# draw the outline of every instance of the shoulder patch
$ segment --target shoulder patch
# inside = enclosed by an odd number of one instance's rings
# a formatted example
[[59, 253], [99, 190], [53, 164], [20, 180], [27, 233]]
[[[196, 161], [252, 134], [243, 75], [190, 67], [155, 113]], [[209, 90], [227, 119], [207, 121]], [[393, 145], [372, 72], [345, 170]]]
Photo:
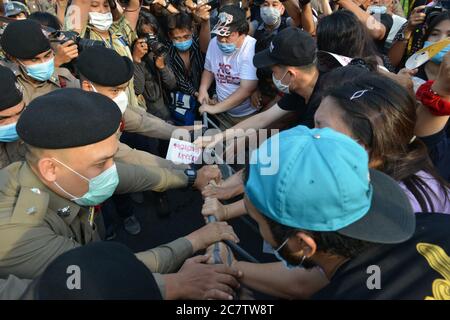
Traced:
[[11, 219], [11, 223], [32, 224], [38, 224], [42, 222], [47, 211], [49, 203], [49, 195], [45, 192], [37, 188], [22, 187], [16, 202]]

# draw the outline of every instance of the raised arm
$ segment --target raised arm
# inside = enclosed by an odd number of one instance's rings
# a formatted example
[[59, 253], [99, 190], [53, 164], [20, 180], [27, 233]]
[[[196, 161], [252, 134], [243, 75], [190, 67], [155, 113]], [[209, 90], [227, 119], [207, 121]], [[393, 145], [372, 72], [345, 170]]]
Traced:
[[360, 8], [358, 5], [351, 0], [340, 0], [336, 2], [341, 6], [341, 7], [350, 11], [354, 13], [358, 18], [368, 29], [370, 34], [375, 40], [379, 40], [383, 39], [386, 33], [386, 29], [384, 25], [380, 22], [376, 20], [376, 18]]
[[313, 17], [311, 2], [304, 1], [300, 3], [301, 7], [301, 25], [304, 30], [305, 31], [309, 33], [313, 36], [315, 36], [316, 28]]
[[[441, 105], [443, 106], [446, 104], [449, 108], [436, 108], [436, 106], [429, 106], [425, 105], [426, 99], [420, 97], [420, 87], [417, 96], [422, 103], [419, 107], [417, 112], [416, 135], [420, 137], [430, 136], [442, 130], [447, 123], [450, 113], [450, 53], [447, 53], [444, 57], [440, 67], [438, 76], [430, 89], [438, 95], [442, 101]], [[427, 84], [422, 85], [426, 86]]]
[[124, 10], [124, 15], [133, 30], [136, 30], [137, 23], [139, 16], [141, 4], [140, 6], [140, 0], [130, 0], [129, 5]]
[[90, 9], [91, 4], [91, 0], [73, 0], [71, 5], [68, 8], [64, 21], [64, 30], [71, 30], [80, 33], [84, 30], [88, 22], [88, 16]]

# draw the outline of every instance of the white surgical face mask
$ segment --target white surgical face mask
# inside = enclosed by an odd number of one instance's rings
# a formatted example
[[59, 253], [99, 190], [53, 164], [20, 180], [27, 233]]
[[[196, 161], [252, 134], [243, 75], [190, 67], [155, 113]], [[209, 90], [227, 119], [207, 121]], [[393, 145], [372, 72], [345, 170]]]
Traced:
[[281, 16], [281, 12], [277, 9], [272, 7], [261, 7], [260, 10], [260, 14], [262, 19], [266, 25], [270, 26], [274, 26], [279, 20]]
[[120, 93], [112, 100], [118, 105], [123, 115], [128, 105], [128, 96], [125, 91], [123, 91]]
[[107, 31], [111, 26], [113, 22], [112, 12], [105, 13], [91, 12], [89, 12], [89, 24], [101, 31]]
[[[117, 105], [121, 111], [121, 112], [123, 115], [128, 105], [128, 97], [125, 91], [122, 91], [122, 92], [113, 99], [112, 99]], [[97, 89], [95, 87], [91, 82], [90, 84], [92, 88], [95, 93], [98, 93]]]

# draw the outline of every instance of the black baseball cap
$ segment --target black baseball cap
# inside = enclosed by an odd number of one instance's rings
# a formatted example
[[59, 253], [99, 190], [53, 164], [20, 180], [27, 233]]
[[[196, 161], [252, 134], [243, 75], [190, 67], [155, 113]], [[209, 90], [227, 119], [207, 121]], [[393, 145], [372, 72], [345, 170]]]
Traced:
[[218, 17], [218, 21], [211, 32], [212, 34], [216, 34], [220, 36], [224, 36], [224, 37], [228, 36], [233, 32], [239, 30], [242, 26], [244, 24], [248, 23], [246, 19], [245, 11], [239, 7], [235, 5], [228, 5], [221, 8]]
[[264, 50], [255, 55], [253, 59], [253, 63], [256, 68], [261, 68], [268, 67], [279, 64], [279, 65], [292, 66], [303, 66], [311, 64], [316, 60], [316, 43], [310, 34], [296, 27], [288, 27], [277, 34], [272, 41], [267, 49]]

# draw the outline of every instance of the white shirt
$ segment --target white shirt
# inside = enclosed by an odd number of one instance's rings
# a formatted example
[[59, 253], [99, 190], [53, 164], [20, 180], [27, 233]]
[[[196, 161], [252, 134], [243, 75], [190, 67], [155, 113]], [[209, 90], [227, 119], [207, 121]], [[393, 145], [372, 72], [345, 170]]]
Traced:
[[[246, 36], [241, 47], [236, 50], [232, 55], [225, 55], [219, 48], [217, 42], [217, 36], [210, 41], [208, 48], [205, 61], [205, 69], [213, 73], [216, 81], [216, 90], [219, 102], [224, 101], [239, 88], [241, 80], [258, 80], [256, 73], [256, 69], [253, 64], [253, 59], [255, 51], [256, 40], [250, 36]], [[234, 117], [243, 117], [251, 114], [257, 111], [251, 106], [250, 97], [241, 104], [228, 111], [228, 114]]]

